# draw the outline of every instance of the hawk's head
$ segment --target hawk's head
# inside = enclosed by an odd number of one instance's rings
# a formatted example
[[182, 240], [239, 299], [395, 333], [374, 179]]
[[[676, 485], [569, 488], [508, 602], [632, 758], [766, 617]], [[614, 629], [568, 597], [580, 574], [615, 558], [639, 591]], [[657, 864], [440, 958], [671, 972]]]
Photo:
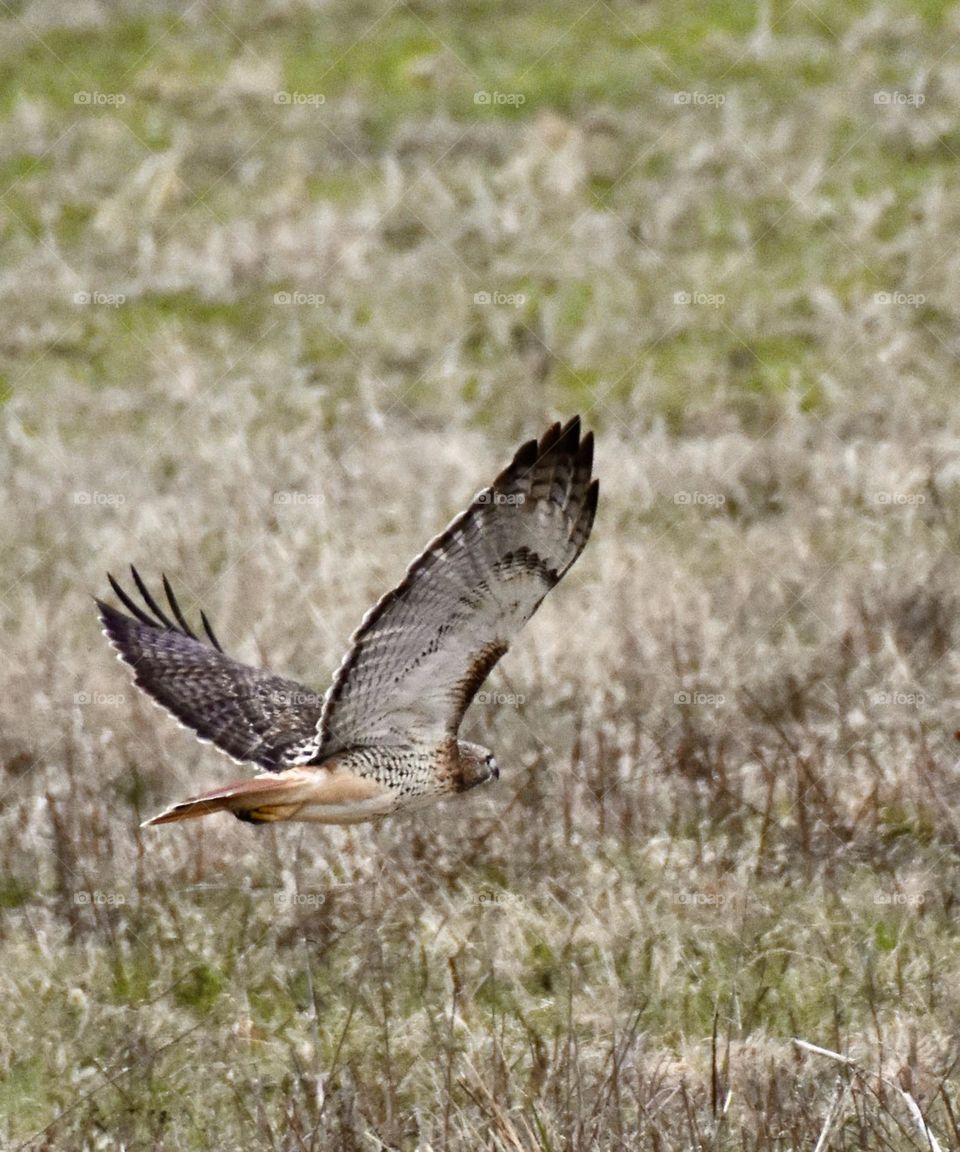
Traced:
[[465, 741], [458, 741], [460, 777], [459, 791], [466, 791], [492, 778], [499, 779], [499, 768], [492, 752], [480, 745]]

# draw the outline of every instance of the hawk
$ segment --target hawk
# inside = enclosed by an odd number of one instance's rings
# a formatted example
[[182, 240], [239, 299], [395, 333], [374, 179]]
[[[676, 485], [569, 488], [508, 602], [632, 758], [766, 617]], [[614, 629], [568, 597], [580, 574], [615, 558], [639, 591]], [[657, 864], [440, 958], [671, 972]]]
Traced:
[[170, 613], [157, 602], [135, 568], [130, 570], [143, 607], [108, 573], [109, 583], [129, 615], [98, 599], [97, 605], [106, 636], [134, 673], [134, 683], [198, 736], [239, 761], [256, 764], [262, 773], [178, 802], [145, 823], [163, 824], [226, 811], [251, 824], [295, 820], [339, 824], [362, 823], [500, 778], [496, 759], [487, 748], [457, 738], [461, 721], [474, 696], [517, 633], [582, 552], [592, 528], [598, 500], [598, 480], [592, 479], [593, 435], [582, 435], [578, 416], [523, 444], [505, 469], [416, 557], [404, 576], [365, 616], [323, 698], [296, 682], [234, 660], [225, 653], [202, 610], [203, 639], [191, 629], [165, 575], [163, 586]]

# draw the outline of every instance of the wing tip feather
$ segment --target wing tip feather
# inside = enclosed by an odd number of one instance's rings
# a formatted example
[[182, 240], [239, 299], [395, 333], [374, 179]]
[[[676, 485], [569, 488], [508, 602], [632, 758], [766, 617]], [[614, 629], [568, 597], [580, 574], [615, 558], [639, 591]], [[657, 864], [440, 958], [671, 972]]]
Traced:
[[579, 442], [581, 429], [581, 418], [580, 414], [576, 414], [569, 418], [565, 424], [561, 427], [559, 436], [560, 440], [565, 440], [570, 436], [575, 444]]

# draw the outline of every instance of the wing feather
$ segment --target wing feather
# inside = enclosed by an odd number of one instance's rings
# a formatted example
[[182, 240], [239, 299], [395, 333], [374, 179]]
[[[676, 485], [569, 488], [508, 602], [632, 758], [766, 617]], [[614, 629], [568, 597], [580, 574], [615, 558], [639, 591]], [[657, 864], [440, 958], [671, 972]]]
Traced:
[[135, 683], [202, 740], [213, 744], [239, 762], [251, 762], [275, 771], [312, 758], [318, 746], [317, 727], [321, 712], [321, 698], [301, 684], [236, 661], [224, 654], [204, 614], [200, 615], [211, 645], [196, 639], [165, 576], [162, 583], [175, 624], [152, 596], [135, 568], [131, 568], [133, 581], [150, 612], [145, 611], [112, 576], [107, 575], [111, 585], [130, 617], [101, 601], [97, 602], [103, 629], [122, 660], [133, 669]]
[[554, 424], [539, 438], [523, 443], [508, 466], [413, 561], [399, 585], [384, 596], [365, 616], [324, 700], [320, 729], [323, 741], [318, 760], [348, 746], [415, 744], [436, 747], [455, 737], [463, 715], [486, 676], [549, 591], [577, 559], [589, 536], [597, 506], [598, 482], [592, 479], [593, 433], [581, 437], [579, 416], [564, 425]]

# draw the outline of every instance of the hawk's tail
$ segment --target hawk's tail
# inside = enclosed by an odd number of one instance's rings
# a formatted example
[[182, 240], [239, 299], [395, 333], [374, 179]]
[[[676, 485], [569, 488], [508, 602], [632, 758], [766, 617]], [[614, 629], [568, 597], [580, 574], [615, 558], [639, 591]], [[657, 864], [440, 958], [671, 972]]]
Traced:
[[301, 772], [294, 769], [271, 776], [259, 776], [235, 782], [174, 804], [156, 816], [144, 822], [142, 826], [160, 825], [204, 816], [221, 811], [231, 812], [239, 819], [253, 823], [264, 823], [290, 819], [305, 799], [304, 778]]

